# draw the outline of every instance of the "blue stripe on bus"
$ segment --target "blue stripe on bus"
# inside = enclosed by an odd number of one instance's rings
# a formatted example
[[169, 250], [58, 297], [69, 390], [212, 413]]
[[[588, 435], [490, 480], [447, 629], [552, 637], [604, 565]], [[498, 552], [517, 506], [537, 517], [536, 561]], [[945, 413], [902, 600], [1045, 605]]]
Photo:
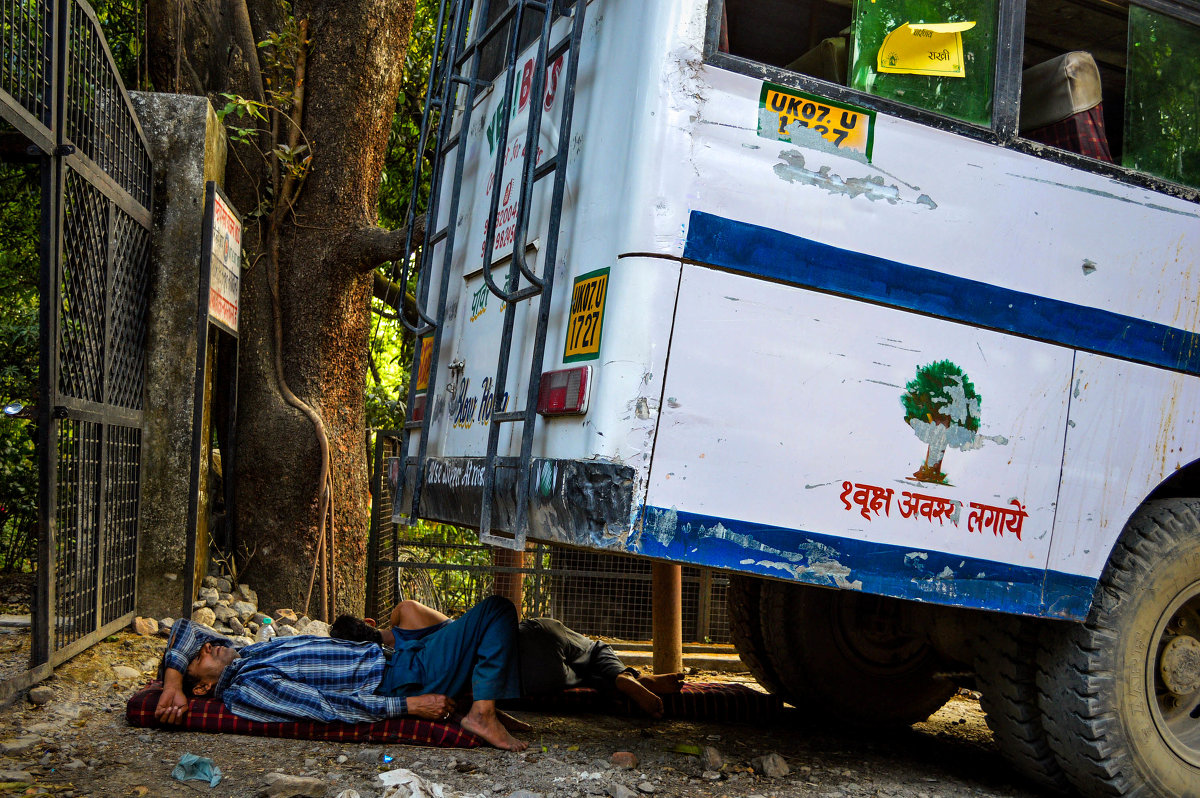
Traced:
[[684, 253], [685, 259], [800, 286], [998, 330], [1065, 346], [1200, 375], [1200, 334], [1099, 309], [1017, 291], [824, 244], [784, 232], [692, 210]]
[[629, 548], [636, 553], [690, 565], [730, 569], [817, 585], [859, 590], [869, 593], [949, 605], [1074, 620], [1086, 619], [1097, 580], [1089, 577], [995, 562], [927, 549], [856, 540], [726, 518], [720, 518], [648, 506], [644, 508], [642, 531]]

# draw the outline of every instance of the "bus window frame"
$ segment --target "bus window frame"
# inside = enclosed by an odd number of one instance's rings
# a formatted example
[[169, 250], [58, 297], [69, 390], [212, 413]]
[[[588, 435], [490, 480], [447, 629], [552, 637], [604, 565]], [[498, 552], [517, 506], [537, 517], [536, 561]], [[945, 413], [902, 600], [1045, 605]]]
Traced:
[[[711, 66], [818, 95], [984, 142], [1114, 179], [1120, 182], [1200, 204], [1200, 187], [1191, 187], [1112, 163], [1108, 163], [1019, 137], [1018, 130], [1026, 0], [999, 0], [992, 102], [992, 126], [988, 128], [789, 70], [719, 51], [721, 21], [724, 0], [709, 0], [703, 62]], [[1200, 25], [1200, 3], [1193, 0], [1130, 0], [1131, 5], [1138, 5], [1194, 25]]]

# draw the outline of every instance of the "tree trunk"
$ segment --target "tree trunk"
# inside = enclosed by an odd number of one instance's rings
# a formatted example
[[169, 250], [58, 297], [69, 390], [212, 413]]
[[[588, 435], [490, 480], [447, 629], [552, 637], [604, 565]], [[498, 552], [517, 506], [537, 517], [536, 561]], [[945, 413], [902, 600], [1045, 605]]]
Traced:
[[[303, 612], [320, 540], [321, 456], [313, 422], [285, 400], [276, 376], [275, 312], [271, 296], [272, 265], [277, 267], [283, 377], [289, 390], [320, 417], [328, 436], [337, 611], [361, 613], [364, 603], [368, 503], [364, 419], [364, 394], [373, 267], [400, 254], [396, 234], [375, 228], [380, 178], [414, 10], [414, 0], [296, 0], [293, 14], [309, 24], [302, 125], [312, 156], [309, 171], [289, 212], [280, 214], [274, 227], [279, 262], [273, 264], [268, 220], [248, 229], [241, 299], [235, 534], [254, 553], [241, 572], [270, 610], [287, 605]], [[151, 58], [156, 86], [171, 88], [176, 74], [193, 76], [203, 84], [181, 83], [188, 90], [262, 96], [262, 70], [257, 62], [239, 67], [240, 42], [260, 40], [283, 14], [272, 0], [175, 0], [150, 4], [151, 49], [203, 40], [193, 27], [223, 32], [219, 40], [177, 70], [175, 53]], [[261, 154], [242, 146], [228, 164], [227, 184], [233, 203], [245, 215], [257, 206], [271, 175]], [[321, 590], [316, 586], [308, 612], [318, 614]], [[259, 149], [271, 148], [264, 134]]]

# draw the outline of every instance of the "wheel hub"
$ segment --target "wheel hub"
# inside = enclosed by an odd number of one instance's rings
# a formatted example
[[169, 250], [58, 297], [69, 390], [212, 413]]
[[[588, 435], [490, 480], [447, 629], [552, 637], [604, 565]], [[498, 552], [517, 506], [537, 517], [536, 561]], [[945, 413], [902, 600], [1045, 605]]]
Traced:
[[1164, 648], [1160, 658], [1159, 670], [1164, 686], [1172, 693], [1179, 696], [1187, 696], [1200, 689], [1200, 641], [1188, 635], [1180, 635], [1169, 642]]

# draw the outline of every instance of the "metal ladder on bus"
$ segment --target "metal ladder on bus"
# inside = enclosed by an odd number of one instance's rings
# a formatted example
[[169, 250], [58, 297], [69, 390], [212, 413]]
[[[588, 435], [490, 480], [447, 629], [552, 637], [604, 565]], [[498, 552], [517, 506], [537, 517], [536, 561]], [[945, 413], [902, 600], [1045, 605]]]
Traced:
[[[414, 358], [410, 376], [408, 409], [414, 407], [423, 338], [433, 335], [427, 379], [427, 409], [420, 421], [407, 420], [401, 433], [399, 483], [393, 501], [403, 501], [407, 478], [411, 432], [420, 431], [407, 523], [418, 518], [440, 351], [466, 152], [461, 138], [470, 127], [477, 91], [491, 84], [479, 79], [480, 53], [509, 23], [504, 89], [488, 220], [496, 219], [509, 126], [522, 22], [530, 11], [543, 15], [532, 78], [530, 106], [512, 256], [503, 288], [492, 279], [491, 256], [497, 226], [489, 222], [484, 247], [483, 279], [489, 291], [506, 304], [492, 397], [505, 396], [517, 304], [540, 296], [524, 410], [491, 412], [479, 525], [480, 542], [523, 551], [528, 529], [528, 495], [537, 402], [553, 286], [573, 112], [574, 94], [587, 0], [547, 0], [514, 0], [483, 32], [467, 43], [469, 20], [488, 20], [490, 3], [504, 0], [482, 0], [476, 9], [470, 0], [440, 0], [435, 47], [408, 210], [406, 252], [411, 252], [422, 161], [433, 113], [438, 115], [437, 143], [432, 168], [427, 224], [438, 223], [445, 160], [452, 152], [455, 157], [446, 226], [426, 233], [416, 300], [417, 323], [409, 324], [403, 313], [403, 294], [397, 304], [397, 315], [414, 335]], [[500, 460], [498, 453], [500, 423], [521, 423], [521, 452], [514, 465], [517, 469], [516, 514], [509, 537], [492, 533], [493, 497]], [[547, 67], [561, 57], [566, 57], [557, 152], [539, 163], [537, 157]], [[547, 235], [540, 276], [531, 271], [526, 261], [527, 239], [534, 184], [549, 175], [554, 177]], [[431, 317], [427, 310], [434, 249], [444, 241], [437, 309]], [[550, 41], [556, 10], [572, 18], [568, 34], [551, 46]], [[461, 119], [454, 134], [455, 100], [460, 89], [466, 92]], [[406, 291], [411, 259], [404, 260], [400, 286]], [[451, 19], [446, 19], [447, 5], [453, 5]], [[513, 291], [522, 277], [528, 284]]]

